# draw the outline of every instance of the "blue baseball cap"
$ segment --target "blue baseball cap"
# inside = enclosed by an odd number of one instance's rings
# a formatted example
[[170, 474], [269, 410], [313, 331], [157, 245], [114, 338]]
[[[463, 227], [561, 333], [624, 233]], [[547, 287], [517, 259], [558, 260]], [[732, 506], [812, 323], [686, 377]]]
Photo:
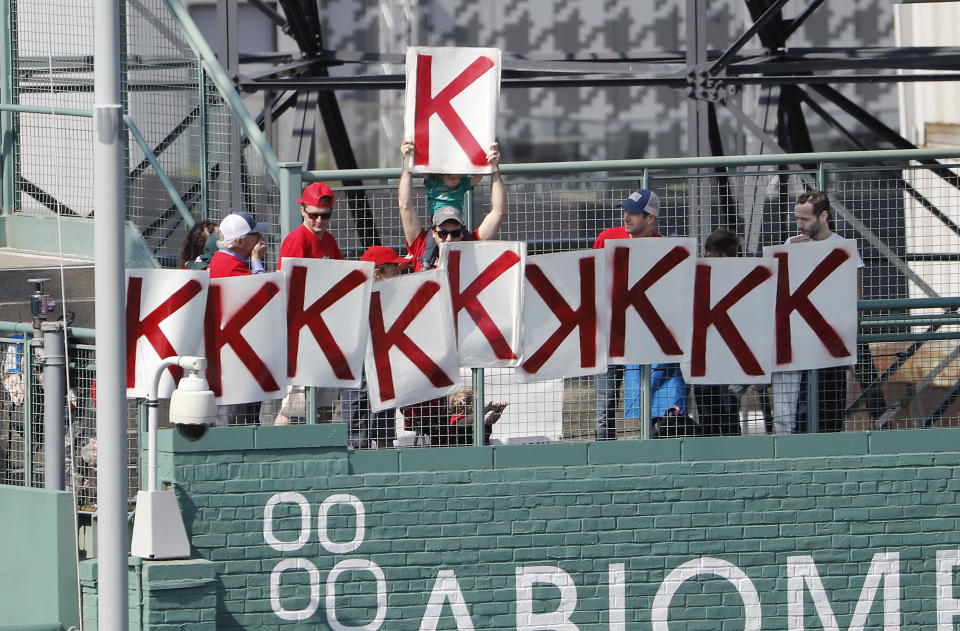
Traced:
[[626, 211], [632, 214], [646, 213], [658, 217], [660, 206], [660, 201], [657, 195], [653, 191], [646, 189], [636, 189], [627, 199], [623, 200], [620, 204]]

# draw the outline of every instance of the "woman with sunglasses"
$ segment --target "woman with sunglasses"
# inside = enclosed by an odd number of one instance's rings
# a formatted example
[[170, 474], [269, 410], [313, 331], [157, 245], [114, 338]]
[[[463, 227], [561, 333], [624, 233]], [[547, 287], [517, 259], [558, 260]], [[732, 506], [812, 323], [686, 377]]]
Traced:
[[[491, 174], [491, 209], [473, 232], [468, 233], [460, 211], [452, 206], [440, 208], [433, 214], [430, 236], [437, 245], [465, 240], [490, 240], [496, 237], [507, 214], [506, 190], [498, 169], [499, 152], [496, 143], [487, 155], [487, 160], [495, 168]], [[406, 140], [401, 147], [403, 162], [398, 191], [401, 222], [408, 251], [414, 261], [414, 272], [436, 267], [439, 256], [439, 247], [427, 253], [428, 237], [413, 202], [413, 192], [412, 175], [408, 168], [414, 152], [414, 143]]]
[[332, 233], [328, 230], [333, 211], [334, 191], [323, 182], [316, 182], [305, 188], [299, 202], [303, 223], [286, 236], [281, 244], [276, 270], [280, 271], [283, 258], [288, 257], [310, 258], [343, 260], [344, 258]]

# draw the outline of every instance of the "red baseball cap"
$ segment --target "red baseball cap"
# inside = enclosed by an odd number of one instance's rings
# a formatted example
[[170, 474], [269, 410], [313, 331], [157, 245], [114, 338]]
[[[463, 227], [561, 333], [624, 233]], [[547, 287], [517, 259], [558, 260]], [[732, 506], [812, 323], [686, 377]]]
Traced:
[[[306, 187], [297, 203], [321, 208], [328, 207], [332, 207], [335, 197], [334, 192], [329, 186], [322, 182], [315, 182]], [[319, 203], [322, 197], [330, 197], [330, 203]]]
[[373, 262], [376, 267], [387, 263], [396, 263], [401, 269], [405, 269], [411, 262], [409, 258], [400, 257], [394, 249], [387, 246], [371, 246], [361, 255], [361, 260]]

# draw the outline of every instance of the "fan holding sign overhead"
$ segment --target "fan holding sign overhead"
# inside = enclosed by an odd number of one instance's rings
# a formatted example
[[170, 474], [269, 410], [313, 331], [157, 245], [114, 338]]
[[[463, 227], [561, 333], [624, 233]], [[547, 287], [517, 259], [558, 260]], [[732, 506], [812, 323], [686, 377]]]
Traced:
[[[491, 174], [493, 186], [498, 178], [499, 147], [495, 141], [496, 120], [500, 73], [500, 54], [498, 49], [413, 47], [408, 49], [406, 60], [407, 82], [404, 141], [401, 147], [404, 170], [425, 174], [424, 183], [431, 223], [438, 225], [444, 216], [452, 216], [450, 208], [462, 214], [466, 196], [487, 172]], [[424, 243], [424, 252], [413, 255], [428, 268], [433, 267], [437, 257], [438, 243], [428, 238]]]

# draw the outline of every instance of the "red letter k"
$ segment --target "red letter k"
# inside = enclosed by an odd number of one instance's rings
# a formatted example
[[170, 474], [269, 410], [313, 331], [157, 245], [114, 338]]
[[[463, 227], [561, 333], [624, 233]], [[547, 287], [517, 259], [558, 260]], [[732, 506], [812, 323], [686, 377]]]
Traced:
[[417, 62], [417, 76], [414, 139], [417, 150], [414, 157], [416, 165], [429, 164], [429, 118], [436, 113], [455, 139], [459, 143], [473, 164], [484, 167], [487, 163], [485, 152], [449, 102], [495, 65], [488, 57], [479, 57], [466, 68], [434, 97], [432, 95], [432, 56], [418, 55]]
[[501, 275], [520, 261], [520, 257], [513, 251], [505, 251], [484, 269], [462, 293], [460, 289], [460, 265], [461, 251], [454, 250], [450, 252], [448, 273], [451, 289], [455, 329], [458, 334], [458, 314], [462, 309], [466, 309], [495, 352], [497, 358], [503, 360], [516, 360], [516, 356], [501, 332], [478, 299], [478, 294]]
[[817, 287], [845, 261], [849, 258], [849, 254], [841, 248], [831, 251], [800, 285], [791, 296], [789, 290], [788, 253], [782, 252], [773, 254], [778, 260], [778, 285], [776, 309], [776, 364], [782, 364], [792, 362], [792, 349], [790, 315], [795, 310], [799, 312], [833, 357], [847, 357], [851, 354], [836, 331], [810, 301], [809, 295]]
[[217, 397], [222, 396], [222, 368], [220, 360], [221, 349], [229, 344], [233, 350], [258, 383], [264, 392], [276, 392], [279, 387], [267, 366], [242, 335], [242, 330], [280, 290], [276, 283], [267, 282], [221, 327], [222, 311], [221, 287], [211, 284], [208, 294], [208, 301], [204, 325], [206, 354], [208, 362], [207, 379], [211, 389]]
[[354, 379], [346, 358], [323, 319], [322, 312], [356, 288], [364, 283], [368, 276], [358, 270], [353, 270], [338, 282], [310, 306], [304, 309], [304, 290], [308, 268], [301, 265], [292, 268], [287, 310], [288, 358], [287, 365], [288, 377], [296, 376], [297, 358], [299, 347], [300, 331], [305, 325], [309, 328], [338, 379], [349, 380]]
[[536, 373], [550, 358], [575, 327], [579, 329], [581, 367], [593, 367], [596, 362], [596, 338], [597, 316], [595, 304], [595, 259], [591, 257], [579, 260], [580, 286], [580, 307], [574, 311], [537, 265], [528, 263], [525, 270], [527, 279], [560, 322], [559, 326], [543, 345], [522, 364], [523, 369], [529, 373]]
[[419, 288], [388, 330], [385, 329], [379, 290], [372, 292], [369, 317], [370, 325], [371, 341], [378, 379], [381, 401], [387, 401], [396, 398], [389, 352], [395, 345], [428, 378], [432, 385], [438, 388], [454, 385], [452, 379], [422, 350], [406, 335], [405, 330], [440, 289], [440, 285], [433, 281], [426, 281]]
[[143, 278], [130, 276], [128, 286], [126, 312], [126, 353], [127, 357], [126, 376], [127, 387], [132, 388], [135, 384], [135, 369], [136, 347], [139, 337], [146, 337], [161, 358], [178, 355], [170, 341], [159, 327], [160, 323], [187, 303], [203, 290], [201, 284], [196, 280], [190, 280], [181, 287], [143, 319], [140, 319], [141, 298]]

